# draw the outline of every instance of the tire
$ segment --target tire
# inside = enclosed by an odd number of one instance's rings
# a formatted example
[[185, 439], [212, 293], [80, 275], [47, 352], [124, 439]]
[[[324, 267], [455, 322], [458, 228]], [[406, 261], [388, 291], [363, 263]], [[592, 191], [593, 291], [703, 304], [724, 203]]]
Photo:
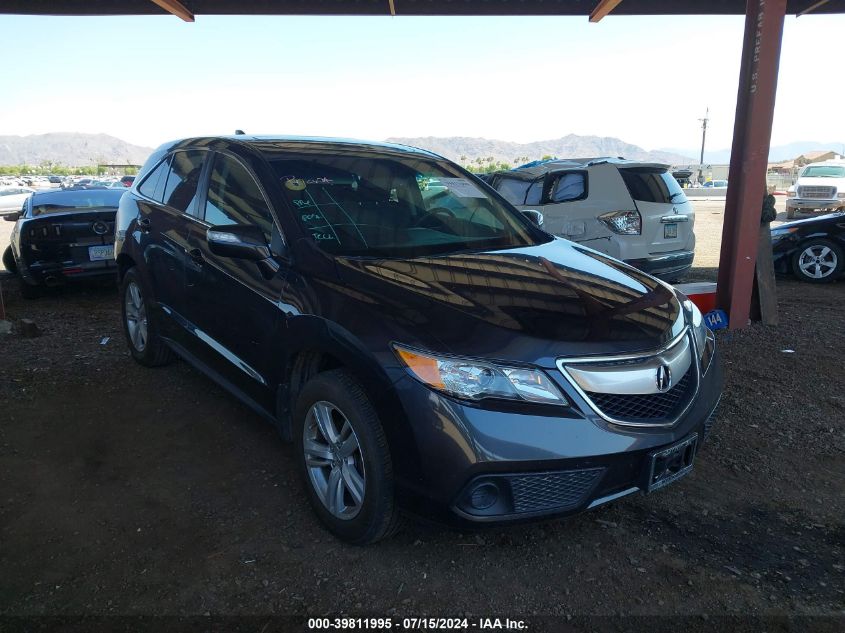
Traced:
[[841, 274], [845, 265], [845, 260], [842, 247], [828, 240], [816, 238], [803, 243], [799, 246], [800, 250], [793, 255], [792, 263], [793, 271], [799, 279], [812, 283], [828, 283], [837, 279]]
[[[307, 383], [298, 398], [294, 413], [293, 432], [299, 469], [307, 495], [314, 511], [326, 527], [339, 539], [357, 545], [371, 544], [393, 534], [399, 528], [399, 514], [395, 506], [392, 463], [386, 437], [375, 410], [359, 382], [344, 368], [318, 374]], [[327, 423], [331, 430], [323, 431]]]
[[3, 253], [2, 260], [5, 269], [10, 273], [17, 274], [17, 267], [12, 250], [11, 251], [11, 246], [7, 246], [7, 247]]
[[36, 299], [42, 296], [43, 292], [43, 288], [38, 285], [31, 285], [22, 279], [20, 281], [20, 286], [21, 296], [25, 299]]
[[787, 219], [794, 219], [796, 214], [794, 208], [787, 207], [786, 211], [786, 215]]
[[150, 305], [149, 296], [134, 267], [125, 273], [120, 286], [121, 312], [123, 329], [131, 354], [136, 361], [144, 366], [151, 367], [166, 365], [175, 359], [175, 355], [159, 336], [157, 324], [154, 315], [150, 315]]

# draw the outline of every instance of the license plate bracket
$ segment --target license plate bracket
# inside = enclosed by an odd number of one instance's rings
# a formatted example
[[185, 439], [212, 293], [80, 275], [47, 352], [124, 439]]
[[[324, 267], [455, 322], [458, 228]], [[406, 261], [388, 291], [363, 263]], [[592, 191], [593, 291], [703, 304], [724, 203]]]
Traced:
[[89, 261], [106, 261], [114, 259], [114, 249], [113, 245], [110, 244], [106, 245], [89, 246], [88, 250]]
[[664, 225], [664, 239], [674, 239], [678, 237], [678, 223], [668, 223]]
[[648, 475], [645, 493], [650, 493], [660, 489], [674, 482], [688, 474], [693, 468], [694, 459], [697, 449], [698, 435], [697, 433], [670, 447], [649, 454]]

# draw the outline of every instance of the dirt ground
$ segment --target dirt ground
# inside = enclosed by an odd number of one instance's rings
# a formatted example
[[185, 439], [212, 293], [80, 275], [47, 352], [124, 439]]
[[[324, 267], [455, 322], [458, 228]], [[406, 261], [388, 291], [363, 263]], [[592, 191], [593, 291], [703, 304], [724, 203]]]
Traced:
[[[649, 497], [637, 496], [568, 520], [464, 533], [412, 521], [397, 537], [368, 548], [345, 546], [327, 534], [312, 515], [293, 469], [293, 448], [278, 441], [272, 428], [184, 362], [151, 371], [132, 362], [122, 337], [114, 288], [68, 289], [31, 302], [20, 297], [16, 280], [3, 280], [9, 320], [33, 319], [43, 332], [39, 338], [0, 334], [0, 616], [87, 615], [387, 615], [560, 616], [560, 623], [588, 615], [696, 615], [683, 628], [713, 630], [720, 616], [833, 616], [830, 631], [845, 629], [845, 437], [845, 282], [818, 287], [785, 278], [778, 281], [781, 325], [717, 335], [728, 378], [714, 430], [689, 477]], [[722, 218], [697, 203], [701, 277], [713, 277], [711, 230]]]

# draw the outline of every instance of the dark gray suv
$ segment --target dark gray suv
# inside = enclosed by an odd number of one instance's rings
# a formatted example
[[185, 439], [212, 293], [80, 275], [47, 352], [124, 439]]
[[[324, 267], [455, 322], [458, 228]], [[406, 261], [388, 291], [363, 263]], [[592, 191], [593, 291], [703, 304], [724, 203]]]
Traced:
[[176, 356], [186, 359], [275, 425], [282, 437], [295, 443], [302, 480], [314, 510], [335, 535], [355, 543], [370, 543], [392, 533], [401, 511], [468, 525], [567, 515], [638, 491], [651, 492], [689, 473], [720, 396], [723, 380], [713, 337], [695, 306], [670, 286], [613, 258], [548, 234], [480, 180], [440, 156], [403, 146], [322, 139], [237, 137], [189, 139], [165, 145], [153, 153], [118, 208], [115, 249], [120, 278], [124, 325], [130, 352], [142, 365], [163, 365]]

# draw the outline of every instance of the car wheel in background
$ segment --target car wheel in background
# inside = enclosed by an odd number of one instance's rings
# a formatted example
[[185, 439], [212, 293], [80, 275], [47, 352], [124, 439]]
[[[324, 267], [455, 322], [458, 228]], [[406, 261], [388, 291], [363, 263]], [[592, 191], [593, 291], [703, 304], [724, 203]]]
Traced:
[[823, 283], [830, 282], [839, 277], [845, 264], [842, 248], [833, 242], [822, 239], [813, 239], [802, 244], [799, 251], [793, 257], [793, 271], [799, 279], [814, 283]]
[[15, 274], [17, 273], [17, 268], [13, 253], [12, 254], [11, 246], [7, 246], [7, 247], [3, 253], [2, 260], [5, 269], [9, 272]]
[[131, 354], [141, 364], [150, 367], [164, 365], [172, 361], [175, 357], [172, 351], [163, 341], [158, 334], [156, 323], [150, 312], [151, 306], [143, 285], [133, 267], [124, 275], [121, 285], [120, 292], [123, 328]]
[[347, 370], [339, 369], [318, 374], [305, 385], [297, 401], [294, 419], [294, 444], [307, 495], [315, 512], [330, 531], [344, 541], [361, 545], [375, 542], [395, 532], [398, 527], [399, 517], [394, 501], [392, 462], [385, 435], [377, 415], [361, 385]]
[[786, 207], [786, 215], [787, 219], [794, 219], [795, 215], [795, 209], [790, 207]]

